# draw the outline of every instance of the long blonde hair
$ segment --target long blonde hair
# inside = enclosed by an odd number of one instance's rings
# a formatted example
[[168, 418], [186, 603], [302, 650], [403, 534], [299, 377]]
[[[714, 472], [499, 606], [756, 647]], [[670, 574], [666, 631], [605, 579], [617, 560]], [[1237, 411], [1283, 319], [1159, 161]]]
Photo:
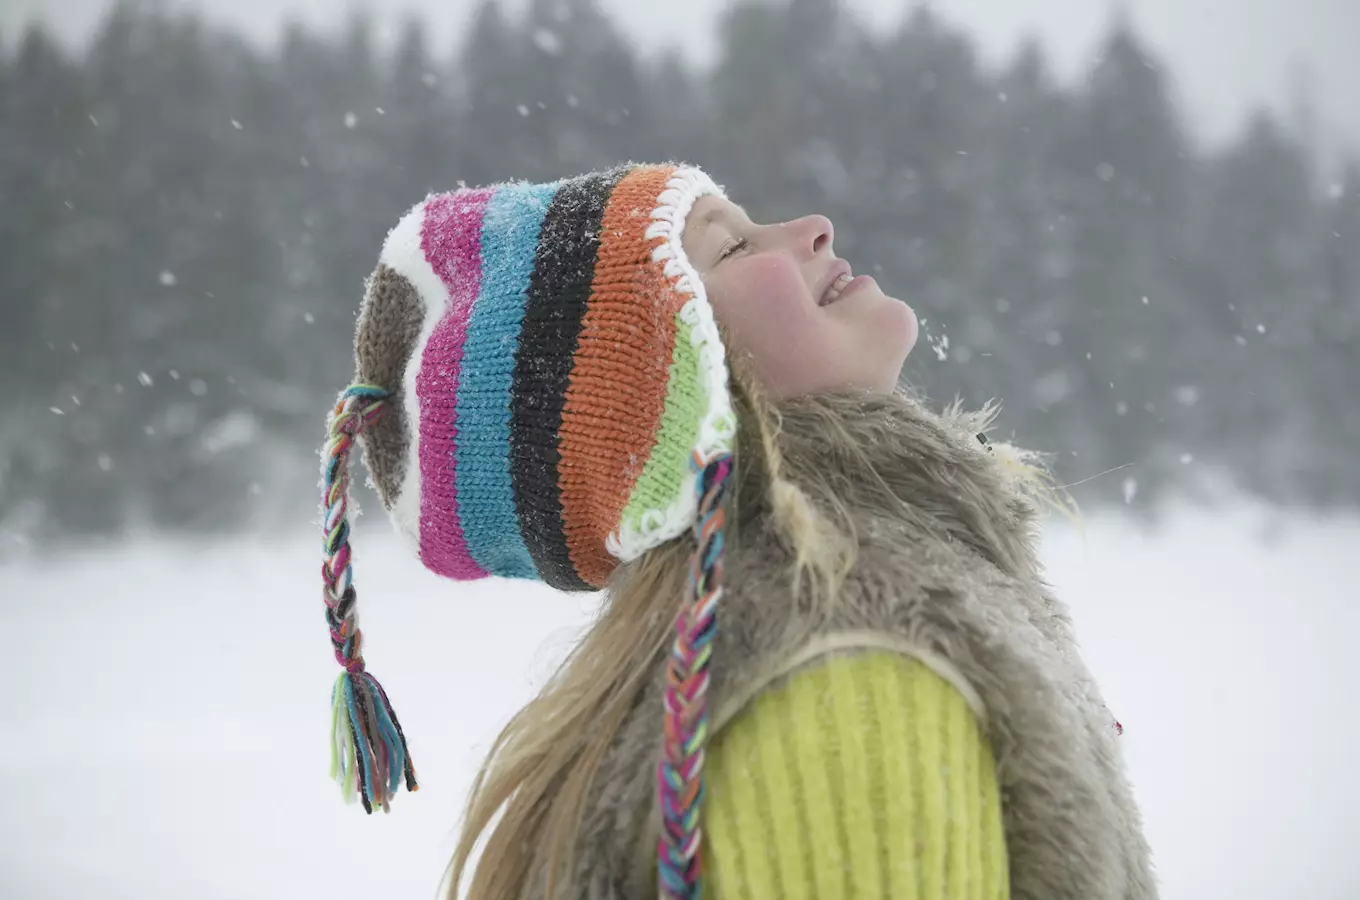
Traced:
[[[466, 886], [468, 900], [519, 900], [537, 869], [536, 860], [545, 860], [546, 896], [553, 896], [555, 881], [570, 868], [574, 844], [592, 782], [610, 746], [667, 649], [675, 617], [685, 597], [692, 538], [685, 535], [618, 569], [611, 579], [600, 616], [534, 700], [517, 713], [499, 734], [473, 783], [449, 874], [449, 897], [457, 898], [478, 842], [486, 842]], [[749, 375], [734, 365], [733, 388], [739, 423], [735, 465], [737, 480], [728, 497], [729, 530], [739, 530], [743, 507], [757, 506], [773, 515], [775, 527], [792, 550], [791, 584], [795, 592], [830, 601], [853, 565], [856, 542], [845, 521], [831, 519], [793, 482], [783, 477], [778, 412]], [[764, 496], [756, 503], [741, 502], [753, 490]]]

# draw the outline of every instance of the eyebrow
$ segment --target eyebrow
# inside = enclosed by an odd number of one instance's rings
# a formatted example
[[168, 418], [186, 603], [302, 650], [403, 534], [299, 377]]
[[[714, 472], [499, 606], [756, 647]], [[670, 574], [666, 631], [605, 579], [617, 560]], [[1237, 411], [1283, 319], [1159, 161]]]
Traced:
[[714, 206], [707, 212], [700, 216], [695, 224], [700, 226], [704, 225], [711, 224], [717, 219], [723, 216], [726, 211], [720, 206]]
[[[708, 225], [713, 223], [719, 219], [729, 219], [733, 217], [729, 215], [727, 207], [716, 205], [695, 220], [694, 225], [699, 226]], [[743, 207], [738, 206], [737, 208], [743, 216], [749, 219], [749, 216]]]

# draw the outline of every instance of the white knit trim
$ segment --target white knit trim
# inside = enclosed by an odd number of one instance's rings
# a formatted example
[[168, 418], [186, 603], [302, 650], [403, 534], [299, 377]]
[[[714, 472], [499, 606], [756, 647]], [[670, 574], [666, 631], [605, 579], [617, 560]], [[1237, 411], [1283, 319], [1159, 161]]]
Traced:
[[764, 691], [779, 680], [829, 655], [851, 651], [884, 651], [917, 660], [958, 691], [983, 726], [989, 721], [986, 707], [977, 691], [952, 662], [934, 651], [913, 642], [885, 633], [873, 631], [844, 631], [817, 636], [800, 649], [781, 660], [780, 664], [743, 685], [743, 690], [723, 704], [712, 721], [711, 734], [715, 734], [740, 713]]
[[[733, 449], [736, 427], [729, 389], [725, 352], [704, 284], [685, 253], [683, 238], [686, 221], [696, 201], [703, 196], [725, 197], [724, 191], [699, 169], [684, 167], [676, 170], [651, 214], [652, 224], [646, 229], [645, 237], [656, 242], [652, 260], [664, 264], [663, 271], [678, 292], [689, 297], [679, 312], [679, 318], [690, 327], [708, 405], [702, 416], [694, 448], [703, 458]], [[626, 563], [681, 534], [693, 525], [698, 503], [697, 490], [698, 474], [687, 464], [679, 494], [664, 508], [646, 510], [637, 528], [623, 522], [606, 538], [607, 551]]]
[[410, 210], [387, 235], [379, 260], [412, 284], [426, 309], [420, 333], [403, 373], [403, 402], [408, 428], [405, 473], [397, 499], [390, 513], [393, 523], [402, 537], [418, 556], [420, 552], [420, 411], [416, 388], [416, 380], [430, 336], [444, 315], [449, 299], [447, 287], [426, 259], [421, 238], [427, 205], [434, 194]]

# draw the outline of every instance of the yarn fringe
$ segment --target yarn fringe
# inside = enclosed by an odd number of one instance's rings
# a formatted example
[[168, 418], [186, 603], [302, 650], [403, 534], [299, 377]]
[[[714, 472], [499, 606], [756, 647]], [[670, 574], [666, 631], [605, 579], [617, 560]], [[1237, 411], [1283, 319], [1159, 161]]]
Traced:
[[367, 672], [342, 672], [337, 678], [332, 693], [332, 740], [330, 775], [340, 786], [345, 802], [351, 805], [358, 798], [368, 814], [379, 808], [384, 812], [390, 811], [390, 800], [398, 792], [403, 776], [409, 792], [418, 790], [416, 776], [400, 724], [380, 684]]

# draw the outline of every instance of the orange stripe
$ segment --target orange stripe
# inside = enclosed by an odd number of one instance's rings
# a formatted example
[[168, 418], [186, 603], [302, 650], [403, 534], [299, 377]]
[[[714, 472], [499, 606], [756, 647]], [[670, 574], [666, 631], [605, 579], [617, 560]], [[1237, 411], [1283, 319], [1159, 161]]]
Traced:
[[641, 474], [660, 425], [676, 331], [675, 318], [684, 301], [650, 257], [655, 244], [644, 237], [659, 197], [676, 168], [669, 166], [639, 166], [624, 177], [613, 192], [604, 214], [590, 300], [583, 320], [563, 413], [559, 445], [561, 457], [558, 470], [566, 540], [577, 573], [587, 582], [600, 587], [618, 563], [605, 549], [605, 537], [620, 521], [632, 488]]

